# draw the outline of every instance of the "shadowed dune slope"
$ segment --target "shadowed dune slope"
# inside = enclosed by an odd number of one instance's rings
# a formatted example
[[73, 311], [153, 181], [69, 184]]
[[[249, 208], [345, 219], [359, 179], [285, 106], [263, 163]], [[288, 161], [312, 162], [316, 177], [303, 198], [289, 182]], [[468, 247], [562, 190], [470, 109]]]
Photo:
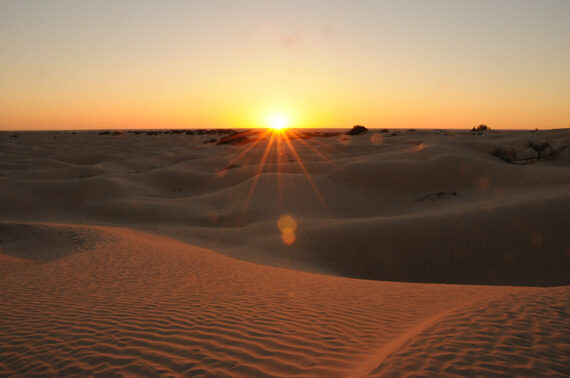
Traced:
[[416, 215], [358, 218], [338, 220], [330, 219], [300, 219], [295, 245], [274, 243], [280, 236], [273, 222], [256, 223], [242, 229], [198, 228], [182, 228], [171, 231], [173, 236], [191, 242], [194, 235], [199, 234], [204, 238], [202, 244], [208, 245], [207, 239], [217, 237], [211, 248], [223, 243], [233, 256], [266, 264], [298, 269], [306, 269], [344, 276], [372, 279], [415, 282], [443, 282], [469, 284], [522, 285], [550, 286], [568, 284], [570, 267], [570, 246], [569, 225], [565, 220], [570, 212], [570, 196], [563, 193], [542, 198], [525, 198], [511, 203], [495, 201], [448, 211], [430, 211]]
[[[476, 374], [500, 372], [534, 375], [553, 373], [566, 375], [570, 372], [567, 352], [570, 344], [568, 328], [568, 288], [530, 288], [417, 284], [368, 281], [320, 275], [262, 266], [233, 259], [171, 239], [118, 228], [43, 224], [11, 224], [2, 224], [2, 236], [17, 245], [22, 228], [35, 236], [38, 244], [32, 252], [44, 247], [52, 250], [53, 259], [0, 275], [0, 375], [101, 375], [284, 376], [353, 376], [383, 373], [404, 364], [412, 364], [415, 370], [424, 373], [451, 372], [455, 361], [461, 361], [461, 371]], [[458, 329], [475, 327], [474, 322], [489, 332], [463, 337]], [[433, 353], [418, 355], [417, 344], [428, 343]], [[518, 343], [526, 349], [523, 357], [514, 353], [509, 348]], [[467, 354], [445, 352], [459, 344]], [[19, 257], [18, 248], [12, 247], [10, 256]], [[25, 257], [36, 261], [39, 255], [35, 253]], [[83, 243], [66, 242], [72, 236]], [[469, 350], [477, 354], [477, 360], [470, 358]], [[442, 344], [443, 339], [457, 341]]]
[[90, 248], [96, 244], [99, 235], [96, 229], [83, 229], [79, 232], [72, 228], [53, 225], [48, 226], [13, 223], [0, 223], [0, 274], [5, 274], [34, 265], [44, 264], [50, 261], [55, 260], [70, 254], [78, 253]]

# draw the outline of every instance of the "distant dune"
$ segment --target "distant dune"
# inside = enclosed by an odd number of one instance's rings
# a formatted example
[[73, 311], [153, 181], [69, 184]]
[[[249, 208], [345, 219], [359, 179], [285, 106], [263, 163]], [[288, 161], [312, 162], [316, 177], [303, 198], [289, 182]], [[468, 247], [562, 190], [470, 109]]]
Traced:
[[[570, 245], [570, 130], [532, 131], [371, 130], [357, 136], [296, 131], [288, 141], [280, 134], [250, 134], [238, 144], [216, 144], [227, 132], [112, 133], [84, 132], [0, 133], [0, 376], [41, 375], [69, 375], [312, 376], [397, 376], [403, 374], [487, 376], [491, 375], [570, 376], [570, 285]], [[286, 230], [277, 221], [287, 214]]]

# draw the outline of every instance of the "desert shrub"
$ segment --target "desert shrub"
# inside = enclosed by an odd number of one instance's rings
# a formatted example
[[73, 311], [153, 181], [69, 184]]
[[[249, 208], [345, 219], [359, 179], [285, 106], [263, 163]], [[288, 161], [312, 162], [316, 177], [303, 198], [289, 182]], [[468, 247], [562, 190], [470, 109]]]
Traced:
[[369, 130], [365, 127], [360, 125], [354, 125], [352, 129], [347, 132], [346, 131], [346, 135], [357, 135], [362, 134], [367, 132]]
[[475, 127], [472, 128], [472, 131], [483, 131], [490, 130], [490, 126], [489, 128], [488, 126], [484, 124], [480, 124], [479, 126]]

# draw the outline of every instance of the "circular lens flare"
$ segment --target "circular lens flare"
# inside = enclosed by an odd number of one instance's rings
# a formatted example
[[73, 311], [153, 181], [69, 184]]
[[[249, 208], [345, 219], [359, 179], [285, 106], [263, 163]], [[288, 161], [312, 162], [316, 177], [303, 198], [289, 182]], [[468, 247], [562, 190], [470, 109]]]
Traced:
[[282, 215], [277, 222], [277, 226], [281, 233], [281, 237], [283, 242], [287, 245], [291, 245], [295, 242], [296, 238], [295, 232], [297, 228], [297, 223], [292, 216], [288, 215]]
[[277, 225], [278, 229], [282, 232], [294, 232], [297, 228], [297, 223], [291, 215], [282, 215], [279, 219]]
[[289, 245], [293, 244], [295, 242], [296, 238], [295, 233], [291, 231], [286, 231], [281, 234], [281, 237], [284, 244]]

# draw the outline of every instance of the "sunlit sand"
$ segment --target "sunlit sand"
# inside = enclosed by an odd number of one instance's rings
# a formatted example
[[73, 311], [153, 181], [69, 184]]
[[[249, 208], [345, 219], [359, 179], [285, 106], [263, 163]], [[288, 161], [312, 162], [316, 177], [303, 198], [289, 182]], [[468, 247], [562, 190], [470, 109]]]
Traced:
[[346, 130], [300, 130], [279, 121], [262, 130], [169, 130], [0, 133], [0, 375], [85, 376], [89, 375], [196, 376], [397, 376], [409, 374], [479, 376], [500, 375], [569, 376], [570, 335], [570, 130], [504, 131], [370, 129], [346, 135]]

